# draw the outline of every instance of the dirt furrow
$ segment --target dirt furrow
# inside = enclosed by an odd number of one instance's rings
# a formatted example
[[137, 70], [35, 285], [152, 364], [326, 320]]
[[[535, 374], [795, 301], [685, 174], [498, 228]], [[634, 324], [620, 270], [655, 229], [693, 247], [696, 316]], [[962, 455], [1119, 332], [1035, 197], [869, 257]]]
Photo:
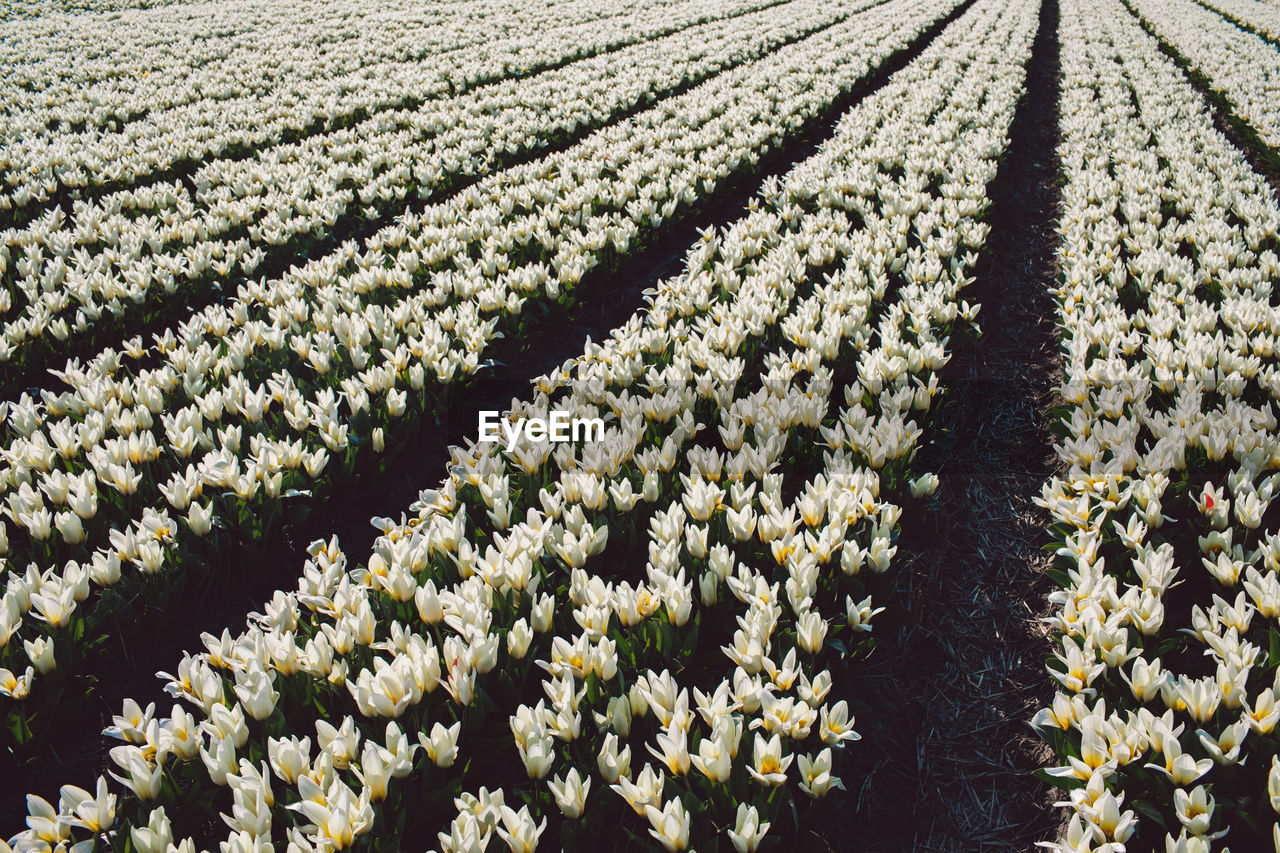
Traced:
[[897, 612], [882, 613], [876, 629], [885, 636], [848, 692], [864, 739], [849, 750], [844, 773], [849, 803], [828, 839], [835, 850], [918, 851], [1030, 850], [1035, 841], [1054, 838], [1058, 824], [1049, 789], [1030, 775], [1048, 754], [1026, 722], [1052, 695], [1043, 665], [1047, 647], [1038, 621], [1051, 585], [1043, 575], [1047, 517], [1032, 503], [1056, 465], [1048, 408], [1056, 403], [1060, 361], [1051, 288], [1056, 279], [1058, 76], [1057, 1], [1045, 0], [1028, 70], [1027, 91], [1012, 124], [1010, 147], [994, 182], [988, 220], [993, 227], [967, 296], [981, 304], [979, 339], [960, 345], [944, 376], [947, 394], [938, 413], [939, 430], [921, 453], [926, 469], [938, 472], [941, 484], [935, 505], [903, 524]]

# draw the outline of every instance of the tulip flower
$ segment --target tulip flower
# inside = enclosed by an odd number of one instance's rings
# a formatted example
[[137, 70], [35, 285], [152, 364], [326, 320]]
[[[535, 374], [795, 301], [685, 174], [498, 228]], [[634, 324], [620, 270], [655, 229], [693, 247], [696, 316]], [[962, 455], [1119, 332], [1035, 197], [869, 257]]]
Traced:
[[97, 781], [96, 793], [92, 794], [75, 786], [62, 786], [59, 811], [64, 814], [74, 813], [73, 823], [86, 829], [95, 835], [109, 830], [115, 822], [117, 796], [108, 792], [106, 779], [100, 776]]
[[763, 786], [772, 787], [783, 784], [786, 780], [786, 771], [794, 759], [792, 755], [782, 756], [782, 746], [779, 734], [774, 734], [767, 742], [757, 733], [754, 740], [754, 749], [753, 764], [747, 767], [748, 773]]
[[507, 646], [509, 654], [516, 659], [523, 659], [528, 650], [533, 634], [528, 622], [522, 617], [512, 627], [507, 636]]
[[609, 786], [628, 803], [637, 814], [645, 815], [647, 807], [660, 804], [665, 781], [665, 778], [661, 772], [655, 772], [651, 766], [646, 765], [633, 780], [625, 776], [620, 776], [617, 783]]
[[548, 737], [532, 740], [519, 749], [520, 756], [531, 779], [539, 780], [545, 778], [552, 766], [555, 756], [552, 739]]
[[665, 849], [673, 853], [686, 849], [689, 839], [691, 817], [679, 800], [673, 798], [659, 809], [653, 805], [645, 806], [645, 814], [651, 825], [650, 833], [662, 844]]
[[770, 821], [761, 822], [755, 805], [749, 806], [745, 803], [739, 803], [737, 809], [734, 828], [726, 831], [737, 853], [752, 853], [756, 850], [771, 826]]
[[690, 756], [691, 762], [695, 768], [713, 782], [722, 783], [728, 780], [732, 769], [731, 761], [732, 757], [728, 748], [721, 742], [713, 738], [704, 738], [699, 742], [697, 755]]
[[798, 759], [798, 765], [801, 777], [801, 790], [815, 798], [823, 796], [833, 787], [844, 789], [840, 779], [831, 774], [832, 756], [830, 747], [820, 750], [816, 757], [811, 758], [807, 755], [801, 754]]
[[517, 812], [504, 805], [501, 809], [502, 826], [497, 827], [497, 832], [507, 844], [511, 853], [532, 853], [536, 848], [542, 832], [546, 828], [547, 821], [545, 816], [540, 824], [535, 823], [526, 805]]
[[597, 759], [597, 767], [607, 783], [611, 785], [617, 782], [620, 777], [626, 777], [630, 775], [630, 764], [631, 752], [629, 746], [624, 745], [622, 749], [618, 751], [618, 736], [610, 731], [605, 737]]
[[575, 819], [580, 816], [585, 806], [586, 798], [590, 788], [590, 777], [584, 783], [576, 768], [572, 768], [562, 779], [558, 774], [548, 784], [562, 813], [569, 819]]
[[310, 738], [268, 738], [268, 754], [270, 765], [276, 776], [286, 783], [292, 785], [310, 769]]
[[419, 732], [418, 738], [420, 743], [432, 761], [439, 767], [451, 767], [458, 755], [457, 742], [462, 723], [458, 722], [447, 728], [437, 721], [433, 726], [429, 736]]
[[39, 674], [46, 674], [56, 668], [53, 642], [46, 638], [40, 637], [33, 641], [24, 641], [23, 645], [29, 660]]

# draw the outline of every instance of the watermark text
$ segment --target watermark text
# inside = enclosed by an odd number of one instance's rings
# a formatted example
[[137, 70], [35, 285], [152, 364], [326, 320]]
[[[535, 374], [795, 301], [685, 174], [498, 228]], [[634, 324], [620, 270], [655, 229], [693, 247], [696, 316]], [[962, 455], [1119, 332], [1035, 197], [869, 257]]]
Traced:
[[601, 441], [604, 437], [604, 421], [600, 418], [572, 418], [567, 411], [551, 411], [549, 418], [520, 418], [512, 420], [504, 417], [497, 410], [481, 410], [479, 414], [479, 442], [505, 442], [507, 452], [514, 450], [522, 436], [530, 442], [547, 441], [557, 443], [587, 441]]

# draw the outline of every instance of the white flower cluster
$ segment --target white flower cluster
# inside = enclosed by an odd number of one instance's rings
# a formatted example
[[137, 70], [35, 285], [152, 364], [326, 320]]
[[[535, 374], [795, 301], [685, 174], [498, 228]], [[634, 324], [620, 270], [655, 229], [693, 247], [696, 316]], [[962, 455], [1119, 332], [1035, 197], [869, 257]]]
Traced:
[[[461, 180], [485, 174], [566, 138], [600, 127], [618, 115], [697, 83], [728, 67], [740, 65], [842, 19], [871, 0], [848, 4], [795, 0], [782, 11], [772, 9], [693, 27], [527, 78], [509, 80], [429, 101], [417, 109], [384, 111], [352, 127], [266, 150], [251, 160], [214, 160], [193, 175], [199, 191], [194, 198], [180, 183], [152, 185], [77, 204], [69, 219], [58, 207], [26, 227], [6, 232], [2, 247], [15, 260], [7, 316], [0, 328], [0, 360], [23, 360], [25, 342], [38, 345], [34, 360], [43, 363], [70, 336], [80, 347], [95, 341], [96, 318], [138, 313], [166, 305], [184, 285], [206, 290], [216, 281], [254, 272], [266, 252], [292, 241], [293, 257], [303, 234], [316, 243], [341, 220], [401, 207], [410, 189], [423, 200], [443, 195]], [[592, 47], [607, 45], [607, 33], [599, 33]]]
[[1057, 525], [1062, 589], [1052, 594], [1055, 655], [1048, 669], [1060, 688], [1052, 703], [1033, 720], [1055, 747], [1061, 765], [1047, 771], [1069, 787], [1070, 825], [1058, 851], [1153, 850], [1204, 853], [1222, 834], [1234, 850], [1269, 848], [1280, 802], [1280, 768], [1262, 780], [1276, 759], [1275, 725], [1280, 720], [1276, 622], [1280, 612], [1280, 517], [1270, 504], [1280, 481], [1280, 444], [1274, 402], [1280, 389], [1277, 364], [1280, 208], [1266, 184], [1217, 131], [1202, 99], [1117, 0], [1063, 0], [1061, 155], [1065, 174], [1059, 302], [1065, 360], [1062, 458], [1069, 468], [1044, 487], [1043, 500]]
[[418, 102], [476, 84], [522, 74], [698, 22], [767, 5], [768, 0], [726, 4], [712, 0], [657, 0], [638, 8], [622, 0], [573, 0], [557, 3], [471, 1], [447, 4], [392, 3], [379, 12], [359, 3], [209, 4], [203, 14], [191, 14], [189, 5], [135, 14], [126, 23], [104, 18], [75, 18], [67, 29], [63, 19], [26, 21], [8, 24], [0, 66], [14, 70], [0, 84], [0, 98], [9, 108], [5, 126], [12, 129], [0, 151], [0, 211], [37, 208], [60, 190], [133, 184], [182, 164], [238, 152], [252, 152], [318, 125], [324, 127], [354, 115]]
[[1222, 92], [1230, 102], [1236, 114], [1256, 130], [1263, 141], [1272, 148], [1280, 148], [1280, 49], [1254, 34], [1244, 31], [1220, 15], [1206, 9], [1193, 0], [1131, 0], [1132, 5], [1159, 36], [1168, 42], [1198, 70], [1206, 76], [1215, 90]]
[[[910, 476], [913, 451], [935, 394], [952, 324], [977, 312], [958, 298], [987, 231], [980, 221], [1018, 99], [1037, 21], [1035, 3], [980, 0], [913, 63], [847, 115], [818, 154], [762, 189], [749, 215], [691, 247], [685, 273], [657, 286], [650, 308], [537, 384], [537, 400], [513, 407], [512, 417], [556, 408], [610, 421], [604, 442], [579, 446], [525, 441], [507, 453], [492, 443], [455, 449], [451, 477], [398, 523], [387, 519], [366, 567], [351, 568], [335, 542], [314, 544], [296, 593], [278, 593], [240, 636], [206, 637], [206, 652], [185, 657], [169, 685], [196, 713], [177, 705], [166, 717], [129, 702], [109, 733], [125, 742], [111, 753], [130, 798], [66, 788], [58, 807], [33, 797], [27, 830], [10, 841], [20, 851], [127, 831], [134, 850], [196, 850], [169, 818], [178, 802], [231, 799], [221, 851], [344, 850], [366, 835], [393, 846], [398, 804], [421, 803], [428, 792], [454, 791], [457, 816], [440, 829], [441, 850], [481, 850], [495, 836], [515, 852], [534, 849], [551, 813], [588, 823], [587, 799], [642, 826], [669, 851], [716, 844], [721, 830], [738, 851], [755, 851], [795, 791], [818, 799], [835, 786], [832, 749], [855, 737], [846, 703], [829, 700], [834, 680], [823, 651], [858, 643], [880, 607], [869, 591], [892, 562], [900, 502], [933, 490], [933, 475]], [[505, 742], [537, 785], [488, 790], [468, 746], [485, 728], [486, 708], [498, 702], [512, 739]], [[644, 564], [607, 552], [620, 539]], [[840, 388], [835, 373], [853, 364], [857, 378]]]
[[[610, 250], [623, 255], [667, 218], [714, 190], [720, 180], [747, 169], [945, 12], [931, 0], [895, 0], [875, 15], [859, 16], [711, 80], [551, 157], [490, 176], [471, 188], [373, 235], [360, 253], [350, 244], [275, 281], [248, 282], [232, 303], [210, 307], [180, 327], [157, 335], [152, 354], [136, 339], [121, 353], [108, 349], [86, 366], [73, 363], [58, 374], [73, 390], [5, 405], [0, 537], [14, 566], [0, 608], [0, 634], [7, 642], [21, 626], [31, 635], [65, 626], [94, 585], [113, 585], [129, 565], [150, 576], [188, 559], [189, 535], [205, 536], [215, 524], [253, 525], [277, 509], [282, 496], [308, 487], [336, 453], [349, 471], [361, 442], [379, 451], [411, 404], [418, 413], [432, 405], [428, 382], [446, 384], [474, 373], [501, 320], [516, 317], [527, 297], [561, 297]], [[14, 642], [0, 645], [0, 664], [15, 672], [25, 665]], [[158, 357], [160, 365], [130, 372], [124, 357]], [[0, 693], [26, 693], [30, 677], [9, 690], [0, 684]], [[184, 514], [181, 528], [169, 512]]]
[[1280, 40], [1280, 6], [1264, 0], [1204, 0], [1204, 5], [1221, 13], [1230, 19], [1242, 23], [1271, 38]]
[[127, 10], [152, 8], [181, 2], [185, 0], [0, 0], [0, 17], [7, 21], [44, 16], [66, 18], [78, 13], [89, 12], [108, 12], [117, 13]]

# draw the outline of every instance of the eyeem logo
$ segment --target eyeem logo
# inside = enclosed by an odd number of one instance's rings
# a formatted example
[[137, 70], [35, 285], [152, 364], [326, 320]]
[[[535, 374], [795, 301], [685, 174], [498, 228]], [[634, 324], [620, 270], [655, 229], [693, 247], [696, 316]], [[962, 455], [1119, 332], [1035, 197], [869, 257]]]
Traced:
[[549, 418], [519, 418], [514, 420], [503, 418], [497, 410], [484, 410], [479, 412], [479, 441], [484, 442], [501, 442], [505, 436], [507, 452], [513, 451], [522, 436], [531, 442], [547, 440], [556, 443], [586, 441], [601, 441], [604, 437], [604, 421], [600, 418], [571, 418], [567, 411], [552, 411]]

